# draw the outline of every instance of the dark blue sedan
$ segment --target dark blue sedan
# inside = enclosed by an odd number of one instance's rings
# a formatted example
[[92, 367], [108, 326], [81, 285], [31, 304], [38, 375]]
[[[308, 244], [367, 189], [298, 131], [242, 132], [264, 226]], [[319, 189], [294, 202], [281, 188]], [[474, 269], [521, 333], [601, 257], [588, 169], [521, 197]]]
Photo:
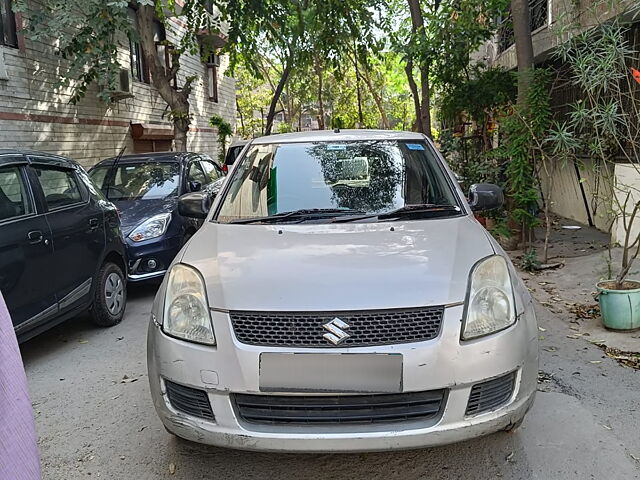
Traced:
[[200, 226], [203, 221], [182, 217], [178, 211], [178, 197], [183, 194], [200, 191], [214, 191], [221, 185], [224, 175], [220, 165], [205, 154], [182, 152], [165, 152], [127, 155], [102, 161], [90, 170], [89, 175], [94, 182], [115, 205], [120, 213], [123, 233], [126, 241], [129, 266], [129, 281], [139, 281], [163, 276], [172, 260], [181, 248]]

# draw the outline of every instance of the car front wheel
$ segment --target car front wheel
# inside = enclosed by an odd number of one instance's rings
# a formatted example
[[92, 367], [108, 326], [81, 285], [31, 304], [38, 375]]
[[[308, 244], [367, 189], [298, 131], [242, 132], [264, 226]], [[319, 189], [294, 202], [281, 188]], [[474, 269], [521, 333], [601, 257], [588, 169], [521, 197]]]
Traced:
[[91, 312], [91, 316], [94, 323], [99, 326], [106, 327], [113, 326], [121, 322], [125, 311], [127, 291], [126, 290], [126, 281], [122, 269], [114, 263], [106, 262], [99, 270], [96, 280], [97, 280]]

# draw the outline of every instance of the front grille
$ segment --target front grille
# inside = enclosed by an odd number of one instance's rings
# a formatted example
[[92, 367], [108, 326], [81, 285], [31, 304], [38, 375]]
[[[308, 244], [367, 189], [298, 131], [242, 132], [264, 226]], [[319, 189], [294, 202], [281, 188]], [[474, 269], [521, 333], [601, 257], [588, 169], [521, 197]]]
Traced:
[[325, 347], [329, 348], [337, 346], [322, 337], [328, 332], [323, 326], [337, 317], [349, 327], [342, 329], [350, 336], [339, 343], [339, 347], [369, 346], [409, 343], [429, 340], [438, 336], [444, 312], [443, 306], [404, 309], [365, 311], [313, 312], [272, 312], [230, 311], [230, 317], [236, 337], [242, 343], [253, 345], [287, 347]]
[[492, 380], [474, 385], [472, 387], [466, 411], [466, 415], [474, 415], [492, 410], [504, 404], [511, 398], [514, 387], [516, 374], [515, 372]]
[[294, 396], [235, 394], [234, 399], [240, 418], [247, 422], [263, 424], [311, 425], [365, 424], [426, 420], [438, 417], [443, 410], [447, 390], [435, 390], [433, 391], [396, 394], [318, 396]]
[[184, 386], [165, 380], [166, 392], [171, 406], [176, 410], [190, 415], [208, 420], [214, 420], [213, 412], [207, 395], [205, 391]]

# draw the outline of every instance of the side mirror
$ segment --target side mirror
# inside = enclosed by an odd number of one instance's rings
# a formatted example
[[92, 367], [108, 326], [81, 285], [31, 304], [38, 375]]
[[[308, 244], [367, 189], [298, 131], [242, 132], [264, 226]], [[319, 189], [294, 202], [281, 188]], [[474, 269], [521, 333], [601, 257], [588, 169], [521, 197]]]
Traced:
[[194, 181], [190, 181], [188, 185], [189, 185], [189, 191], [192, 192], [197, 192], [201, 191], [202, 187], [202, 185], [200, 182]]
[[498, 208], [502, 206], [504, 202], [504, 197], [502, 189], [498, 185], [482, 183], [483, 184], [475, 184], [470, 187], [469, 203], [472, 211], [484, 211]]
[[179, 214], [185, 217], [192, 218], [203, 219], [207, 217], [212, 204], [213, 196], [202, 192], [194, 192], [185, 194], [179, 197], [178, 202], [178, 210]]

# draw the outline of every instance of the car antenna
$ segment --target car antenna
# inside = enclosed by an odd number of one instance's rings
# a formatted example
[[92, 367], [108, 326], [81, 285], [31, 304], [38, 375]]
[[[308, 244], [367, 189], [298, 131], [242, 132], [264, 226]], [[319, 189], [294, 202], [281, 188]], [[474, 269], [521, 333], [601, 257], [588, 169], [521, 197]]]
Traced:
[[[116, 157], [114, 161], [113, 166], [114, 175], [115, 175], [115, 171], [122, 156], [126, 148], [126, 143], [121, 149]], [[107, 189], [106, 196], [108, 200], [111, 186], [111, 180], [110, 178], [107, 184]]]

